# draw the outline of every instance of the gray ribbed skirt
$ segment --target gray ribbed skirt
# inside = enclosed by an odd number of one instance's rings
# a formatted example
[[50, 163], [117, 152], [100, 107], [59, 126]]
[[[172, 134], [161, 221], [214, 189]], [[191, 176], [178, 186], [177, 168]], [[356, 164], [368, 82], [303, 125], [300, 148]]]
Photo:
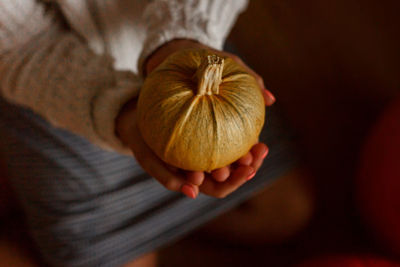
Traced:
[[0, 98], [0, 151], [7, 164], [11, 183], [19, 199], [26, 217], [30, 233], [42, 256], [44, 262], [56, 266], [118, 266], [136, 258], [142, 254], [160, 248], [248, 198], [254, 193], [293, 167], [296, 158], [290, 145], [292, 137], [277, 123], [273, 108], [267, 108], [267, 121], [260, 139], [269, 145], [270, 152], [258, 174], [234, 193], [223, 199], [217, 199], [200, 194], [197, 199], [189, 199], [181, 194], [164, 189], [156, 180], [145, 173], [133, 158], [102, 150], [80, 137], [61, 129], [55, 128], [29, 110], [8, 103]]

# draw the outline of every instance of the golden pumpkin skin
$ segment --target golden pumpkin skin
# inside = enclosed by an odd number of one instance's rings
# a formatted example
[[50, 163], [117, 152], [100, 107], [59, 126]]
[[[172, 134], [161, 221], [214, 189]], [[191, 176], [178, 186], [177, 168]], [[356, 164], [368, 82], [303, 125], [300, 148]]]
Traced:
[[217, 53], [206, 50], [191, 49], [177, 52], [171, 55], [146, 78], [138, 100], [138, 127], [147, 145], [154, 151], [157, 156], [167, 163], [185, 170], [200, 171], [210, 171], [230, 164], [246, 154], [257, 141], [264, 123], [265, 113], [265, 107], [262, 93], [254, 77], [247, 73], [244, 68], [230, 58], [224, 58], [224, 65], [218, 94], [198, 94], [198, 79], [195, 74], [206, 57]]

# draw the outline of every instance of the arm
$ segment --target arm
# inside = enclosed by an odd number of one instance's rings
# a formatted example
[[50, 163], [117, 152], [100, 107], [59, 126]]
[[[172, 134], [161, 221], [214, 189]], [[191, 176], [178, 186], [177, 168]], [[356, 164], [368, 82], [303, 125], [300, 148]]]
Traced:
[[140, 81], [131, 73], [127, 72], [115, 71], [112, 66], [112, 59], [106, 56], [96, 55], [76, 33], [65, 28], [56, 13], [51, 10], [46, 11], [44, 5], [32, 0], [15, 0], [0, 2], [0, 95], [10, 102], [29, 108], [46, 119], [55, 126], [63, 128], [82, 136], [105, 149], [118, 151], [125, 154], [131, 154], [130, 150], [123, 145], [115, 134], [115, 120], [122, 106], [130, 99], [137, 95]]

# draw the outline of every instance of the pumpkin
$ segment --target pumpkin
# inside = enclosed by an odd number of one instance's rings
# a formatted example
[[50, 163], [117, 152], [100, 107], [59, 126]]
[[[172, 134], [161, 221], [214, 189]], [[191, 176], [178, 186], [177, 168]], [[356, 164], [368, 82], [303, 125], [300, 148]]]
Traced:
[[145, 80], [139, 96], [137, 109], [138, 119], [138, 126], [145, 142], [159, 158], [171, 165], [185, 170], [202, 171], [210, 171], [230, 164], [246, 154], [256, 142], [264, 124], [265, 112], [264, 102], [261, 90], [253, 76], [246, 72], [244, 68], [232, 59], [206, 49], [189, 49], [176, 52], [171, 55], [158, 66]]

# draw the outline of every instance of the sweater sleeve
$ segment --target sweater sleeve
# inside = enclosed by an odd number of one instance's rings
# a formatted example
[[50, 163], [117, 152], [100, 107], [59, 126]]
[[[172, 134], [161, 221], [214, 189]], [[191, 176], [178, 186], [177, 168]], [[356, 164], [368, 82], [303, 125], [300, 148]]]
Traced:
[[221, 50], [224, 42], [236, 19], [239, 13], [243, 11], [247, 6], [248, 0], [153, 0], [146, 8], [144, 14], [144, 19], [147, 26], [147, 35], [139, 61], [139, 70], [141, 70], [144, 61], [152, 52], [165, 43], [174, 39], [192, 39], [216, 49]]
[[0, 93], [3, 98], [12, 103], [23, 106], [32, 110], [43, 117], [56, 127], [62, 128], [84, 137], [93, 143], [105, 149], [131, 155], [130, 150], [122, 145], [115, 133], [115, 120], [122, 106], [130, 99], [137, 96], [140, 83], [139, 78], [130, 72], [116, 71], [113, 67], [113, 62], [111, 58], [105, 55], [96, 55], [77, 34], [64, 27], [56, 13], [45, 9], [44, 5], [33, 0], [0, 1]]

